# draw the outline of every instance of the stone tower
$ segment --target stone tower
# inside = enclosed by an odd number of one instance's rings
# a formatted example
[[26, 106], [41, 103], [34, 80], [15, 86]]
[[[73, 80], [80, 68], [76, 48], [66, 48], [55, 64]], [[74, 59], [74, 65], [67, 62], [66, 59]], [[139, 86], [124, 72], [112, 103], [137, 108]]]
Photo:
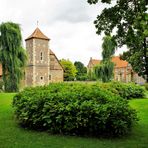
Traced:
[[28, 56], [28, 60], [25, 77], [26, 85], [27, 86], [33, 86], [49, 84], [50, 70], [50, 58], [49, 41], [50, 39], [41, 32], [39, 28], [36, 28], [34, 32], [25, 40], [26, 42], [26, 48]]

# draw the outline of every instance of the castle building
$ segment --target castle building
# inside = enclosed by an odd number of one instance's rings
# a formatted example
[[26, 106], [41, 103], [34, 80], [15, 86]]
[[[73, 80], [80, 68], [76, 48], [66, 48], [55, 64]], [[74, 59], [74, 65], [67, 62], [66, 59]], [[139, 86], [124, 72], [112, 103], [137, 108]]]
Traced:
[[38, 28], [36, 28], [34, 32], [27, 38], [25, 39], [26, 43], [26, 48], [28, 59], [27, 66], [25, 72], [25, 86], [32, 86], [47, 85], [51, 82], [59, 82], [63, 81], [63, 69], [58, 59], [54, 53], [53, 53], [49, 47], [49, 45], [50, 39], [42, 33], [40, 29]]
[[[138, 76], [138, 74], [133, 71], [131, 66], [127, 61], [121, 60], [119, 56], [115, 56], [114, 58], [113, 56], [111, 61], [115, 64], [114, 69], [114, 80], [116, 81], [127, 82], [125, 83], [130, 82], [134, 82], [140, 84], [146, 83], [145, 82], [145, 81], [142, 77]], [[95, 66], [100, 64], [101, 60], [95, 59], [90, 58], [89, 62], [87, 66], [87, 70], [89, 73], [89, 71], [93, 72]]]

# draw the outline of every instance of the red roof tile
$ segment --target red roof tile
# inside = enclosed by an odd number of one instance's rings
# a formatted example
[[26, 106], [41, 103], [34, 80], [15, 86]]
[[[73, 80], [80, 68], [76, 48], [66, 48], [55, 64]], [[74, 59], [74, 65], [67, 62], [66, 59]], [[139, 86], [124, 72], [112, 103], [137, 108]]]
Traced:
[[114, 57], [112, 58], [112, 62], [115, 63], [115, 67], [118, 68], [127, 67], [128, 66], [128, 62], [123, 60], [121, 60], [119, 56]]
[[101, 60], [93, 59], [91, 61], [93, 65], [95, 65], [100, 64]]
[[26, 39], [25, 40], [25, 41], [33, 38], [37, 38], [46, 40], [50, 40], [48, 37], [43, 34], [39, 28], [36, 28], [34, 32]]
[[[119, 56], [116, 56], [112, 58], [112, 62], [115, 63], [115, 67], [118, 68], [127, 67], [128, 66], [128, 62], [123, 60], [121, 60]], [[98, 64], [100, 64], [101, 60], [93, 59], [91, 57], [90, 61], [94, 66]]]

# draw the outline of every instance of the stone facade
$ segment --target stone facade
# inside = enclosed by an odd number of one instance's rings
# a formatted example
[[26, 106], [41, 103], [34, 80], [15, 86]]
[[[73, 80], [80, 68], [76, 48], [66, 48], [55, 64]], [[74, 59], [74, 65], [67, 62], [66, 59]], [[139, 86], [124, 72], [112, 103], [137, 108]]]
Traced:
[[101, 60], [93, 59], [91, 58], [93, 57], [91, 57], [87, 66], [87, 74], [89, 72], [93, 72], [93, 68], [97, 65], [100, 64]]
[[50, 82], [59, 82], [63, 81], [63, 77], [60, 76], [63, 75], [63, 69], [57, 58], [55, 54], [50, 50]]
[[[142, 77], [138, 76], [138, 74], [133, 71], [131, 65], [126, 61], [121, 60], [117, 55], [116, 57], [114, 57], [113, 56], [112, 61], [115, 65], [114, 70], [114, 80], [117, 81], [126, 82], [126, 83], [130, 82], [134, 82], [140, 84], [144, 84], [145, 82], [145, 81]], [[90, 71], [92, 72], [94, 67], [99, 64], [100, 64], [101, 60], [94, 59], [90, 58], [90, 60], [87, 66], [87, 70], [88, 72]]]
[[[26, 49], [28, 57], [28, 61], [25, 73], [25, 80], [26, 86], [34, 86], [43, 85], [47, 85], [51, 82], [59, 82], [63, 81], [63, 69], [59, 62], [57, 58], [54, 58], [57, 60], [52, 61], [52, 58], [55, 57], [55, 53], [53, 57], [52, 56], [51, 52], [50, 54], [49, 43], [50, 39], [47, 37], [37, 28], [33, 33], [33, 34], [26, 39]], [[55, 67], [54, 69], [51, 67]]]

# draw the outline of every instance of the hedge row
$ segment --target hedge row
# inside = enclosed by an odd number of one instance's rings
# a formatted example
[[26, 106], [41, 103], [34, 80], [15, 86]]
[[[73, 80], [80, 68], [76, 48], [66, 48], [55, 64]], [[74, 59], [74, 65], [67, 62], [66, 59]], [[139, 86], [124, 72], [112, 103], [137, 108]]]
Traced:
[[118, 136], [123, 135], [129, 132], [134, 123], [136, 122], [137, 118], [136, 112], [129, 106], [127, 100], [123, 99], [104, 89], [97, 86], [97, 84], [63, 83], [58, 84], [51, 84], [48, 86], [38, 87], [32, 88], [28, 88], [21, 92], [16, 95], [13, 100], [13, 105], [15, 109], [15, 113], [16, 117], [21, 125], [33, 129], [46, 130], [52, 133], [57, 133], [75, 135], [91, 135], [96, 136], [103, 135]]
[[116, 82], [113, 82], [109, 83], [105, 83], [99, 84], [98, 82], [99, 87], [103, 87], [103, 88], [108, 90], [109, 91], [110, 91], [116, 95], [118, 95], [123, 98], [127, 99], [138, 98], [144, 98], [145, 94], [145, 88], [137, 84], [131, 83], [126, 83]]

